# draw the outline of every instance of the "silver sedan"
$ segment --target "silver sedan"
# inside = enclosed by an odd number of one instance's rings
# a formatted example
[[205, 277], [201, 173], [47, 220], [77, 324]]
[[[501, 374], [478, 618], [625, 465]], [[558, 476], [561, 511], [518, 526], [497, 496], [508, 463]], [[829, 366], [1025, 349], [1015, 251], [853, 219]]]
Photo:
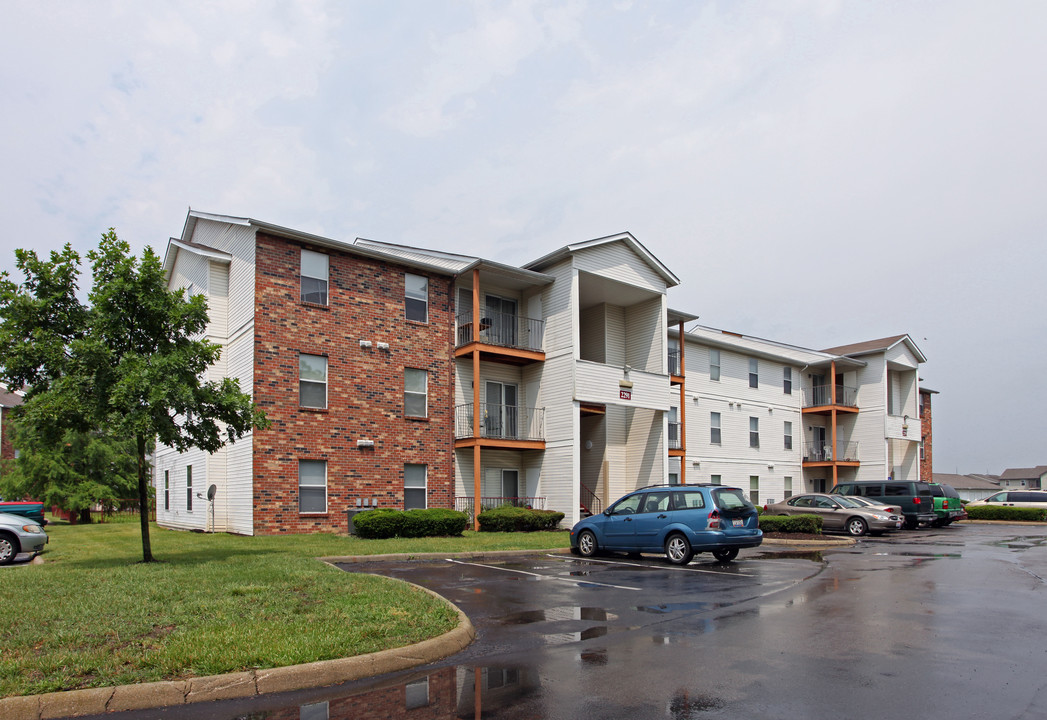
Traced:
[[843, 531], [853, 536], [861, 536], [867, 533], [876, 534], [901, 528], [903, 523], [903, 516], [891, 514], [877, 508], [867, 507], [845, 496], [815, 493], [794, 496], [783, 502], [765, 505], [764, 513], [776, 515], [789, 515], [810, 514], [819, 516], [822, 520], [822, 528], [827, 531]]

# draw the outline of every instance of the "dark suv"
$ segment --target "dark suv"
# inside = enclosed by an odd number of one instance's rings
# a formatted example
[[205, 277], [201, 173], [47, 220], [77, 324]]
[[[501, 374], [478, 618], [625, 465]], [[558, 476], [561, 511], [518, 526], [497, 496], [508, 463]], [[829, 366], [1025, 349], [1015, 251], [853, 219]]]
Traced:
[[855, 481], [838, 483], [830, 492], [834, 494], [860, 496], [892, 506], [898, 506], [905, 519], [904, 524], [905, 529], [916, 529], [920, 523], [933, 523], [939, 518], [934, 509], [934, 497], [931, 487], [928, 483], [912, 481], [889, 481]]
[[600, 514], [583, 519], [571, 530], [571, 551], [586, 557], [595, 555], [602, 551], [614, 551], [636, 553], [664, 553], [671, 563], [681, 565], [688, 564], [697, 552], [711, 552], [717, 560], [724, 562], [734, 560], [739, 549], [760, 546], [763, 532], [758, 528], [758, 513], [740, 488], [706, 484], [695, 485], [653, 486], [639, 489], [622, 497]]

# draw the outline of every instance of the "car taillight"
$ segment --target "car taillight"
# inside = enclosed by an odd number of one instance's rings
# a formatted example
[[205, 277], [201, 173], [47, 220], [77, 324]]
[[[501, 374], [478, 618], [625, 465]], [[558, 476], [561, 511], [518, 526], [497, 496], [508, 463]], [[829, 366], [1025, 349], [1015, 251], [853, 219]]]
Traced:
[[943, 509], [947, 509], [949, 508], [949, 504], [948, 500], [944, 500], [943, 503]]
[[718, 511], [715, 510], [710, 513], [708, 521], [708, 529], [718, 529], [720, 522]]
[[915, 505], [919, 505], [921, 502], [920, 498], [919, 497], [915, 497], [913, 498], [913, 502]]

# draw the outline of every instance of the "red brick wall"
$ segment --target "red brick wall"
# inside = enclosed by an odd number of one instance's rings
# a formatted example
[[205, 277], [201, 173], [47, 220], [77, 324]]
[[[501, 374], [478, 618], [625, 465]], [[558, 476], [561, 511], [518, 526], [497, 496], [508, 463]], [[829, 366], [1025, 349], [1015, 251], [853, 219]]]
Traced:
[[921, 437], [923, 441], [923, 457], [920, 462], [920, 479], [926, 482], [933, 482], [932, 445], [932, 393], [921, 392], [920, 396], [923, 403], [923, 408], [921, 414]]
[[[254, 433], [254, 530], [259, 534], [322, 532], [347, 532], [346, 508], [355, 508], [357, 498], [378, 498], [381, 507], [403, 508], [403, 464], [427, 464], [429, 507], [453, 507], [453, 299], [451, 278], [316, 247], [308, 248], [329, 255], [329, 294], [327, 307], [300, 303], [300, 244], [259, 233], [256, 244], [254, 399], [272, 421], [271, 429]], [[302, 409], [299, 405], [299, 352], [328, 356], [327, 410]], [[298, 503], [298, 460], [327, 460], [327, 514], [300, 514]], [[404, 367], [428, 369], [428, 417], [422, 421], [403, 417]], [[429, 323], [407, 322], [404, 310], [404, 272], [429, 276]], [[357, 449], [358, 439], [374, 440], [374, 449]], [[389, 343], [389, 350], [377, 349], [377, 342]], [[371, 341], [371, 348], [361, 348], [361, 339]]]

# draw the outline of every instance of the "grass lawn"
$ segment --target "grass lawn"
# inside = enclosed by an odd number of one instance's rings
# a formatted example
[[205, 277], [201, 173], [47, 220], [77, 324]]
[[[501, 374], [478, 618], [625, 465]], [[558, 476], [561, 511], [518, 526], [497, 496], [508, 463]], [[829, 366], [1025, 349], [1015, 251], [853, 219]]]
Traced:
[[58, 521], [46, 526], [51, 539], [41, 565], [0, 569], [0, 697], [190, 677], [351, 656], [418, 642], [454, 628], [457, 616], [442, 602], [405, 584], [375, 576], [342, 572], [314, 559], [322, 556], [567, 547], [566, 531], [534, 533], [468, 533], [458, 538], [370, 540], [330, 535], [248, 537], [151, 529], [153, 555], [160, 563], [142, 564], [138, 521], [72, 526]]

